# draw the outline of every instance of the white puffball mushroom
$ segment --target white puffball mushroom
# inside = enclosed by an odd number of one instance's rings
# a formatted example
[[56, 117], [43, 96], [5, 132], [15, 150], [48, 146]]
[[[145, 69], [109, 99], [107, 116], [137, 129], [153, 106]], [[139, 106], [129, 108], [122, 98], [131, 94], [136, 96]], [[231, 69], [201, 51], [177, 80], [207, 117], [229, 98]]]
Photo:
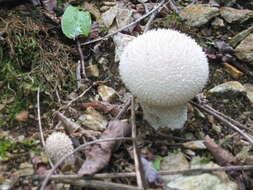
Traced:
[[158, 29], [149, 31], [139, 36], [133, 40], [126, 46], [120, 59], [119, 67], [120, 75], [126, 86], [139, 100], [144, 113], [144, 117], [150, 124], [154, 128], [166, 128], [177, 129], [182, 128], [187, 118], [187, 102], [200, 92], [207, 80], [209, 71], [207, 58], [201, 47], [195, 42], [195, 40], [183, 33], [169, 29]]
[[[64, 133], [58, 132], [53, 132], [46, 140], [45, 145], [45, 149], [47, 154], [51, 160], [55, 163], [59, 161], [62, 157], [69, 153], [73, 151], [74, 149], [71, 139]], [[75, 159], [74, 155], [71, 155], [71, 156], [66, 159], [65, 159], [64, 163], [69, 165], [73, 165], [75, 161]]]

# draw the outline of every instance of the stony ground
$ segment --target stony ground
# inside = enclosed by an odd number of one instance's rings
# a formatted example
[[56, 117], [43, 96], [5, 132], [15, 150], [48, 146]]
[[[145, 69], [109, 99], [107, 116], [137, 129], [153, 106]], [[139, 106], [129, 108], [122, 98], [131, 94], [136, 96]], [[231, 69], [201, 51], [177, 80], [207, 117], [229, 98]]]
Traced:
[[[92, 31], [88, 38], [78, 39], [83, 43], [102, 37], [135, 21], [158, 5], [160, 1], [143, 0], [130, 2], [120, 1], [59, 1], [55, 10], [53, 1], [35, 8], [31, 2], [13, 3], [5, 2], [0, 5], [0, 189], [30, 189], [38, 187], [38, 182], [31, 178], [41, 165], [50, 168], [47, 157], [42, 146], [38, 124], [38, 101], [40, 105], [40, 114], [45, 138], [55, 131], [64, 132], [64, 127], [59, 123], [60, 117], [55, 115], [56, 110], [60, 112], [83, 128], [86, 132], [70, 135], [76, 146], [100, 137], [109, 121], [113, 119], [129, 99], [130, 95], [118, 75], [118, 62], [123, 49], [128, 42], [146, 29], [159, 28], [169, 28], [179, 30], [193, 37], [203, 48], [209, 60], [210, 72], [208, 83], [203, 90], [202, 96], [210, 107], [223, 113], [223, 122], [215, 117], [214, 112], [209, 113], [189, 103], [188, 108], [188, 120], [183, 130], [179, 131], [160, 130], [155, 131], [143, 119], [142, 108], [136, 103], [135, 109], [138, 144], [143, 156], [159, 170], [176, 170], [198, 168], [211, 168], [219, 166], [246, 165], [253, 165], [252, 146], [250, 142], [253, 129], [252, 105], [253, 101], [253, 74], [252, 70], [253, 62], [253, 1], [237, 1], [215, 0], [197, 1], [177, 0], [163, 6], [151, 21], [148, 17], [104, 40], [82, 46], [86, 70], [89, 81], [78, 81], [76, 73], [78, 63], [80, 56], [75, 41], [66, 38], [63, 34], [58, 21], [68, 3], [82, 7], [91, 13], [93, 26]], [[252, 171], [240, 172], [227, 172], [183, 174], [163, 177], [163, 183], [168, 189], [187, 190], [252, 189]], [[134, 161], [131, 155], [132, 149], [131, 143], [123, 142], [118, 149], [114, 151], [108, 165], [99, 172], [134, 172]], [[124, 178], [109, 180], [119, 184], [137, 185], [135, 178]], [[244, 134], [249, 135], [249, 140], [235, 131], [226, 121], [240, 127]], [[61, 173], [76, 173], [79, 169], [77, 164], [72, 168], [63, 168]], [[121, 114], [121, 119], [126, 119], [131, 122], [130, 108]], [[66, 189], [76, 187], [60, 183], [50, 188]], [[207, 135], [217, 143], [218, 151], [208, 145], [214, 145], [207, 139]], [[87, 93], [76, 101], [72, 101], [88, 88]], [[238, 121], [241, 125], [231, 122], [228, 117]], [[85, 159], [84, 155], [79, 155], [80, 160]], [[223, 157], [224, 153], [231, 156]], [[39, 93], [40, 100], [36, 99]], [[230, 158], [234, 159], [232, 163]]]

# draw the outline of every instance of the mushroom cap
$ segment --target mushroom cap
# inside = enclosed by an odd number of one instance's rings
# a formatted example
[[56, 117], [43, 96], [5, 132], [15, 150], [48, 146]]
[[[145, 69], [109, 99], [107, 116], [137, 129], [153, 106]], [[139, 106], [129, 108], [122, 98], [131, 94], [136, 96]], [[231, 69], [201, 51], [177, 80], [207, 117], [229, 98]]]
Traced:
[[169, 29], [158, 29], [149, 31], [131, 41], [126, 47], [120, 59], [119, 68], [121, 77], [127, 88], [144, 103], [151, 105], [162, 106], [173, 106], [185, 103], [195, 96], [204, 86], [208, 78], [208, 73], [209, 71], [207, 58], [201, 47], [190, 37], [177, 31]]
[[[71, 139], [64, 133], [58, 132], [54, 132], [46, 139], [45, 146], [45, 148], [46, 152], [51, 160], [55, 163], [61, 159], [64, 156], [69, 153], [73, 151], [74, 149]], [[67, 164], [74, 164], [75, 159], [73, 155], [72, 155], [66, 159], [65, 162]]]

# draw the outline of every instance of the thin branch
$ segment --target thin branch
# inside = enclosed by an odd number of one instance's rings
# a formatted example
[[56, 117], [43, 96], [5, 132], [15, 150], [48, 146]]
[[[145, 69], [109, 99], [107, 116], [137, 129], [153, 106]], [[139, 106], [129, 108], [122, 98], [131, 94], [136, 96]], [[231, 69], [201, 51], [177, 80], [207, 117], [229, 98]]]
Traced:
[[92, 84], [91, 86], [87, 88], [87, 89], [82, 92], [84, 93], [82, 93], [77, 97], [69, 102], [67, 105], [63, 106], [60, 108], [59, 109], [59, 110], [66, 109], [74, 102], [78, 100], [86, 94], [93, 86]]
[[208, 113], [212, 115], [221, 121], [225, 124], [230, 127], [236, 131], [240, 134], [246, 139], [253, 145], [253, 141], [250, 136], [249, 136], [243, 132], [243, 131], [233, 124], [224, 118], [220, 115], [216, 113], [202, 105], [192, 102], [190, 103], [192, 104], [198, 108], [203, 110]]
[[[41, 142], [44, 149], [45, 147], [45, 141], [42, 127], [41, 120], [40, 105], [40, 87], [38, 87], [37, 94], [37, 107], [38, 121], [40, 136]], [[49, 163], [51, 167], [54, 167], [53, 162], [52, 163], [51, 159], [49, 159]]]
[[[175, 170], [159, 171], [159, 174], [164, 176], [169, 175], [185, 174], [204, 173], [208, 173], [218, 171], [234, 171], [253, 170], [253, 166], [251, 165], [240, 165], [236, 166], [228, 166], [212, 168], [198, 168], [182, 170]], [[121, 173], [108, 173], [94, 174], [96, 175], [92, 176], [92, 179], [106, 179], [111, 178], [109, 179], [116, 178], [121, 178], [132, 177], [136, 177], [136, 173], [134, 172], [123, 172]], [[79, 179], [91, 179], [91, 177], [89, 176], [85, 177], [82, 177], [78, 175], [53, 175], [49, 178], [53, 180], [57, 180], [72, 179], [72, 180]], [[42, 180], [46, 178], [46, 176], [33, 175], [33, 180]]]
[[81, 81], [80, 83], [81, 79], [81, 66], [80, 61], [77, 62], [76, 73], [77, 85], [77, 89], [79, 89], [81, 85]]
[[82, 145], [81, 145], [75, 149], [71, 152], [62, 157], [54, 166], [47, 175], [42, 183], [41, 188], [40, 186], [40, 190], [44, 190], [49, 180], [53, 173], [64, 161], [64, 160], [76, 152], [90, 145], [95, 144], [101, 142], [111, 141], [126, 140], [132, 140], [132, 138], [128, 137], [120, 137], [118, 138], [113, 138], [101, 139], [89, 142]]
[[123, 114], [124, 113], [125, 113], [128, 108], [129, 107], [131, 103], [131, 99], [129, 98], [127, 102], [125, 103], [123, 107], [120, 111], [116, 116], [114, 119], [114, 120], [118, 120], [121, 119], [121, 118]]
[[209, 109], [214, 112], [228, 120], [228, 121], [241, 128], [249, 131], [253, 133], [253, 130], [245, 126], [239, 122], [222, 113], [207, 105], [203, 105], [208, 109]]
[[41, 121], [40, 105], [40, 87], [38, 87], [37, 94], [37, 107], [38, 121], [39, 129], [40, 133], [40, 137], [43, 147], [45, 147], [45, 141], [44, 137], [43, 132]]
[[118, 33], [119, 32], [120, 32], [138, 23], [153, 13], [157, 10], [162, 6], [164, 5], [166, 1], [164, 0], [162, 0], [160, 4], [158, 5], [149, 12], [144, 15], [133, 22], [113, 32], [108, 34], [103, 37], [98, 38], [87, 42], [81, 44], [82, 46], [85, 45], [91, 44], [99, 41], [104, 40]]
[[77, 39], [76, 38], [77, 48], [78, 46], [78, 51], [80, 55], [81, 70], [84, 78], [86, 79], [84, 80], [88, 80], [85, 70], [84, 56], [83, 53], [80, 43], [81, 42]]
[[147, 23], [144, 30], [144, 33], [148, 31], [150, 28], [152, 23], [159, 11], [157, 11], [153, 13], [150, 17], [150, 18]]
[[95, 180], [74, 180], [74, 181], [70, 179], [63, 179], [65, 180], [61, 180], [58, 182], [65, 183], [80, 187], [84, 187], [89, 188], [101, 190], [109, 190], [107, 189], [114, 190], [143, 190], [140, 188], [138, 188], [134, 186], [122, 184], [119, 184], [110, 182], [106, 182]]
[[136, 175], [138, 187], [145, 190], [147, 189], [147, 183], [145, 177], [144, 171], [141, 160], [139, 151], [137, 147], [136, 134], [135, 114], [135, 99], [133, 95], [131, 98], [131, 120], [132, 130], [133, 146], [133, 150], [135, 165]]

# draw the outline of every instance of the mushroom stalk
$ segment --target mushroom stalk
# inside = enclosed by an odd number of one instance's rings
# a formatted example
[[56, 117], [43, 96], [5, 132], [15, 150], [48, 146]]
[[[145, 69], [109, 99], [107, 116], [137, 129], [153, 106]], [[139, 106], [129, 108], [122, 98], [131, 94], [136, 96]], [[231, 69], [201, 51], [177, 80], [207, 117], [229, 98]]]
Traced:
[[155, 129], [164, 128], [179, 129], [183, 127], [184, 124], [187, 119], [187, 108], [186, 104], [182, 105], [167, 107], [156, 106], [150, 105], [152, 106], [142, 103], [141, 102], [141, 106], [143, 110], [144, 115], [144, 119], [148, 121], [152, 127], [153, 126]]

